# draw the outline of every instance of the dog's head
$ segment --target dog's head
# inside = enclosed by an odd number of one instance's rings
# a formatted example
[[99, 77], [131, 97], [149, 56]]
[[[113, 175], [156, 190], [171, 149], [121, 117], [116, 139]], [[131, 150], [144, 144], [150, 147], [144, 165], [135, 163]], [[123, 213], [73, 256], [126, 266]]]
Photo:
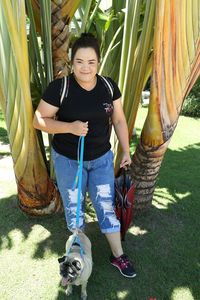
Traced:
[[64, 286], [68, 284], [73, 284], [75, 281], [80, 275], [82, 271], [82, 267], [80, 261], [72, 257], [66, 256], [61, 257], [63, 258], [58, 258], [58, 261], [60, 265], [60, 274], [62, 277], [62, 285]]

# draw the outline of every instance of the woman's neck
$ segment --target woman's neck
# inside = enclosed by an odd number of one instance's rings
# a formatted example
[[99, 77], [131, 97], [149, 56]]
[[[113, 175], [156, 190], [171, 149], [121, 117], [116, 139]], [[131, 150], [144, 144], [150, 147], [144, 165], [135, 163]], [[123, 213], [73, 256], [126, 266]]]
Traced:
[[95, 75], [94, 79], [90, 81], [86, 82], [88, 81], [82, 81], [78, 79], [75, 75], [74, 73], [74, 77], [78, 84], [84, 89], [88, 91], [92, 90], [96, 85], [97, 81], [97, 76]]

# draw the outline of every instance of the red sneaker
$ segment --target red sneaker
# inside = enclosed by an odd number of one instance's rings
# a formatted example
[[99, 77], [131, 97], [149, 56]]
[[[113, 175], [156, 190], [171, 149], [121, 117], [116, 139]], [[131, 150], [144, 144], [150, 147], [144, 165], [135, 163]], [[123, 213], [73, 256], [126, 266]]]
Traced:
[[136, 273], [134, 267], [132, 263], [129, 259], [127, 255], [123, 254], [121, 256], [117, 257], [117, 258], [112, 255], [110, 257], [110, 262], [113, 266], [117, 267], [121, 274], [126, 277], [131, 278], [135, 277], [136, 275]]

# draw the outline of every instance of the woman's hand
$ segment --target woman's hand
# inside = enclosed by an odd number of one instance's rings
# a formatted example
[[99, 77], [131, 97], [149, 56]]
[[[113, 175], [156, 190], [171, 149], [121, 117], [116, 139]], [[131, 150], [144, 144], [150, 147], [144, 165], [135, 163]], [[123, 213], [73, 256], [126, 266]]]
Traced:
[[78, 136], [86, 136], [88, 132], [88, 122], [83, 122], [78, 120], [76, 121], [75, 121], [69, 124], [71, 124], [71, 133]]
[[125, 170], [127, 165], [128, 167], [131, 163], [131, 159], [130, 154], [129, 152], [123, 152], [121, 162], [120, 164], [120, 168], [125, 168]]

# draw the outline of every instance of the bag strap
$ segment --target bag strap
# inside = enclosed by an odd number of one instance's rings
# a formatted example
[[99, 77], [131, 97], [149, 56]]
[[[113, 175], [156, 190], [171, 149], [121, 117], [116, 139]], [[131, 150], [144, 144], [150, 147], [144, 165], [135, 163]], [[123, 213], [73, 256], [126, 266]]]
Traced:
[[61, 95], [60, 100], [60, 105], [61, 107], [64, 97], [67, 97], [68, 96], [69, 86], [69, 80], [68, 76], [64, 76], [62, 82], [63, 86]]
[[112, 84], [109, 79], [104, 76], [99, 75], [99, 76], [107, 89], [111, 97], [111, 99], [113, 99], [114, 89]]
[[[61, 107], [64, 97], [66, 97], [67, 99], [69, 88], [69, 76], [64, 76], [63, 79], [63, 87], [60, 100], [60, 105]], [[109, 79], [104, 76], [99, 75], [99, 76], [104, 84], [110, 95], [111, 99], [113, 98], [114, 90], [113, 86]]]

